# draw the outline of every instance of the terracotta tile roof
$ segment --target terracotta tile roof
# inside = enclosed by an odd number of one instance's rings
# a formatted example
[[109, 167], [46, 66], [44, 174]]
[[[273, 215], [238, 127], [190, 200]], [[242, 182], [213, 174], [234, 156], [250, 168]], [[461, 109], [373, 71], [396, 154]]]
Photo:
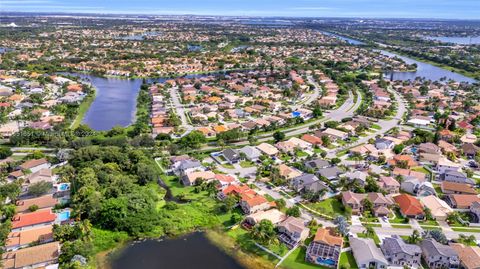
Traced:
[[23, 212], [29, 209], [29, 207], [33, 205], [37, 205], [39, 209], [53, 207], [57, 204], [57, 200], [51, 195], [45, 195], [40, 197], [22, 200], [18, 200], [16, 203], [16, 212]]
[[441, 188], [443, 192], [447, 191], [451, 191], [460, 193], [465, 194], [477, 194], [477, 193], [473, 187], [468, 184], [462, 183], [453, 182], [443, 181], [441, 184]]
[[245, 202], [251, 207], [257, 206], [266, 203], [268, 203], [268, 200], [264, 197], [260, 195], [257, 195], [249, 199], [244, 199]]
[[17, 232], [11, 232], [8, 236], [6, 243], [6, 247], [11, 247], [15, 246], [20, 245], [20, 246], [29, 244], [33, 242], [42, 241], [47, 241], [53, 239], [53, 231], [52, 233], [53, 226], [51, 225], [41, 227]]
[[60, 250], [60, 246], [59, 242], [51, 242], [53, 243], [44, 244], [22, 249], [12, 252], [8, 252], [3, 255], [3, 265], [5, 269], [16, 268], [21, 268], [41, 263], [48, 262], [54, 262], [58, 260]]
[[395, 196], [394, 199], [397, 204], [398, 204], [403, 215], [409, 215], [407, 216], [416, 215], [424, 214], [423, 207], [419, 201], [414, 197], [410, 195], [406, 194], [400, 194], [402, 195]]
[[49, 162], [44, 158], [41, 159], [37, 159], [29, 160], [20, 165], [21, 169], [30, 169], [37, 166], [47, 163]]
[[44, 209], [29, 213], [20, 213], [15, 215], [12, 220], [12, 229], [14, 229], [29, 226], [38, 224], [51, 222], [55, 221], [56, 217], [57, 216], [53, 213], [52, 213], [51, 209]]
[[333, 233], [330, 229], [322, 228], [318, 228], [313, 241], [318, 242], [319, 242], [332, 246], [336, 245], [341, 247], [343, 244], [343, 239], [341, 236], [337, 236], [333, 235]]
[[480, 197], [479, 199], [478, 195], [462, 194], [453, 194], [449, 197], [454, 201], [458, 208], [466, 208], [470, 207], [472, 203], [476, 202], [480, 202]]
[[480, 268], [480, 248], [477, 246], [466, 246], [462, 244], [458, 243], [453, 243], [449, 245], [458, 253], [461, 262], [465, 268], [470, 269]]

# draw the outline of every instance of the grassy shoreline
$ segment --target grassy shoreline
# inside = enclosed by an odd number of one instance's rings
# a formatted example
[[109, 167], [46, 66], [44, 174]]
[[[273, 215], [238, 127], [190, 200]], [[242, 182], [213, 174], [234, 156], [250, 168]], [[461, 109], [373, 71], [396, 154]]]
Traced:
[[75, 119], [72, 123], [70, 127], [72, 129], [74, 129], [78, 127], [82, 122], [85, 116], [91, 105], [96, 98], [96, 89], [93, 89], [93, 90], [92, 94], [86, 96], [85, 98], [79, 106], [78, 111], [78, 113]]

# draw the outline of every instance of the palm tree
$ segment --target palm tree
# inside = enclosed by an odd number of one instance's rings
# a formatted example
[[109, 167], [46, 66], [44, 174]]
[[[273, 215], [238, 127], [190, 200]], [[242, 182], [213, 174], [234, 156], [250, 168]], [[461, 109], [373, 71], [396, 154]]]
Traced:
[[418, 230], [415, 230], [411, 233], [413, 234], [409, 236], [408, 241], [411, 244], [416, 244], [420, 239], [420, 232], [419, 234]]

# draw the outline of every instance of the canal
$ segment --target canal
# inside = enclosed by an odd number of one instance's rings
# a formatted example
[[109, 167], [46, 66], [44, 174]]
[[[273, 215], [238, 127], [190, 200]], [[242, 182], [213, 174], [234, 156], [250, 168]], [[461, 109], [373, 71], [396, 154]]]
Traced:
[[228, 255], [209, 241], [202, 232], [196, 232], [179, 238], [154, 240], [151, 239], [139, 242], [135, 242], [126, 247], [111, 263], [113, 269], [130, 269], [134, 268], [149, 269], [222, 269], [244, 269], [234, 258]]
[[[386, 78], [390, 78], [394, 80], [413, 80], [418, 77], [419, 77], [431, 80], [438, 81], [443, 78], [454, 80], [460, 82], [465, 82], [472, 83], [476, 82], [476, 80], [458, 73], [447, 70], [422, 61], [415, 60], [411, 58], [387, 51], [383, 50], [377, 50], [382, 54], [391, 57], [397, 57], [403, 60], [408, 64], [417, 64], [417, 70], [412, 72], [394, 71], [389, 72], [385, 72], [384, 75]], [[362, 45], [365, 44], [361, 41], [346, 37], [340, 35], [327, 32], [321, 32], [328, 35], [333, 36], [340, 39], [345, 41], [353, 45]]]

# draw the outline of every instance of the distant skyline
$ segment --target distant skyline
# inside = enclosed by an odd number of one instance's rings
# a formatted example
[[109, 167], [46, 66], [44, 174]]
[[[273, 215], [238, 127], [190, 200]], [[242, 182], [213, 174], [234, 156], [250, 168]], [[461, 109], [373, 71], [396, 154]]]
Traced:
[[376, 18], [430, 18], [453, 19], [480, 19], [480, 0], [206, 0], [202, 1], [196, 0], [165, 1], [159, 0], [39, 0], [0, 0], [0, 11], [37, 12], [95, 13], [114, 14], [141, 14], [164, 15], [181, 15], [185, 14], [204, 15], [249, 16], [270, 16], [307, 17], [353, 17]]

